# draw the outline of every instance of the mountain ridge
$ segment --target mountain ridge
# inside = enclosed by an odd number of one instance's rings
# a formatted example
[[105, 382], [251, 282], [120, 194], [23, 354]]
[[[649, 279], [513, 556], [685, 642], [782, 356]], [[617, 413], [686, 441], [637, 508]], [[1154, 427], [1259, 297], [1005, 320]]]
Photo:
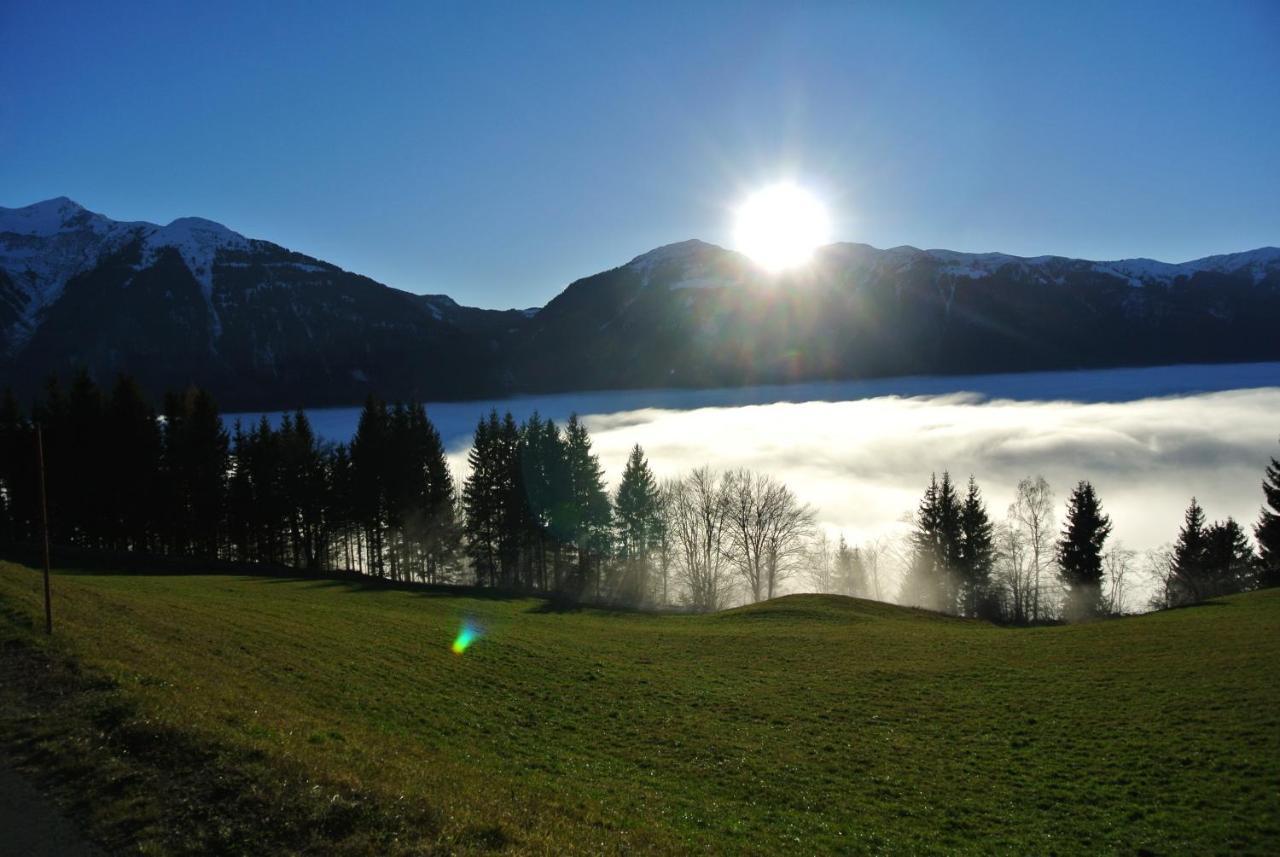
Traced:
[[200, 217], [180, 217], [167, 224], [112, 220], [61, 196], [20, 208], [0, 208], [0, 381], [28, 394], [39, 377], [84, 366], [102, 381], [122, 370], [139, 376], [153, 393], [194, 383], [209, 387], [229, 405], [269, 407], [355, 403], [369, 393], [430, 399], [653, 386], [729, 385], [908, 374], [1277, 359], [1280, 348], [1269, 334], [1280, 319], [1280, 247], [1265, 247], [1174, 263], [1141, 258], [1108, 261], [869, 245], [843, 241], [819, 248], [806, 268], [769, 274], [740, 253], [695, 238], [654, 248], [617, 267], [575, 280], [542, 308], [495, 310], [464, 306], [448, 295], [412, 294]]

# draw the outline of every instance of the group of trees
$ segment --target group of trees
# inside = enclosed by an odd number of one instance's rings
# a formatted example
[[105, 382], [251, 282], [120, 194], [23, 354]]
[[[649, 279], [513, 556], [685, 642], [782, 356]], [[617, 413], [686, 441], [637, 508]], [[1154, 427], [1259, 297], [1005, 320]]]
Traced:
[[1156, 553], [1158, 580], [1151, 604], [1157, 608], [1190, 604], [1212, 597], [1240, 592], [1262, 586], [1280, 585], [1280, 571], [1275, 564], [1278, 533], [1274, 532], [1276, 514], [1280, 507], [1280, 485], [1273, 460], [1268, 482], [1264, 482], [1270, 508], [1264, 507], [1256, 532], [1261, 552], [1257, 554], [1244, 529], [1232, 517], [1208, 524], [1203, 510], [1194, 496], [1184, 516], [1184, 521], [1172, 549]]
[[[647, 591], [645, 558], [656, 535], [654, 524], [658, 498], [652, 475], [638, 447], [634, 452], [620, 490], [625, 513], [616, 517], [623, 530], [614, 538], [615, 514], [600, 465], [585, 427], [573, 416], [563, 429], [535, 414], [519, 426], [509, 412], [501, 420], [495, 410], [478, 423], [469, 457], [470, 474], [462, 490], [466, 552], [477, 584], [565, 593], [576, 596], [640, 602]], [[611, 562], [615, 540], [623, 548], [623, 562]]]
[[32, 423], [40, 424], [45, 450], [51, 537], [56, 543], [89, 548], [270, 563], [314, 570], [344, 568], [401, 579], [444, 580], [457, 552], [459, 531], [455, 519], [454, 488], [441, 441], [421, 405], [387, 405], [370, 399], [351, 444], [321, 443], [304, 412], [284, 415], [275, 427], [265, 417], [255, 426], [228, 431], [211, 398], [198, 389], [167, 396], [158, 415], [131, 379], [123, 378], [105, 395], [86, 374], [78, 374], [66, 392], [52, 379], [27, 420], [10, 395], [0, 405], [0, 539], [30, 543], [38, 538], [39, 515]]
[[[931, 479], [917, 512], [912, 516], [899, 601], [963, 616], [977, 616], [1021, 624], [1124, 613], [1136, 554], [1119, 544], [1107, 545], [1113, 527], [1091, 483], [1081, 480], [1068, 498], [1063, 530], [1055, 534], [1053, 491], [1042, 476], [1022, 479], [1003, 523], [992, 524], [973, 478], [961, 499], [948, 472]], [[1156, 582], [1151, 606], [1161, 609], [1280, 583], [1280, 463], [1272, 458], [1263, 483], [1265, 503], [1255, 530], [1257, 552], [1244, 529], [1233, 519], [1207, 524], [1203, 510], [1193, 497], [1174, 547], [1150, 552], [1147, 564]]]
[[[957, 615], [1026, 623], [1059, 617], [1076, 618], [1102, 614], [1109, 610], [1102, 593], [1108, 553], [1104, 549], [1112, 527], [1090, 482], [1080, 481], [1068, 500], [1066, 526], [1058, 538], [1053, 537], [1053, 495], [1043, 476], [1022, 480], [1003, 526], [998, 529], [990, 518], [977, 483], [971, 476], [962, 498], [946, 470], [940, 480], [934, 475], [912, 520], [908, 561], [900, 592], [901, 601]], [[1050, 592], [1049, 583], [1056, 583], [1058, 592]]]
[[975, 480], [970, 478], [964, 498], [960, 498], [948, 472], [944, 471], [942, 480], [932, 477], [914, 518], [914, 528], [910, 538], [910, 560], [902, 586], [902, 597], [906, 602], [958, 615], [972, 616], [992, 614], [990, 581], [995, 555], [994, 530]]
[[[1064, 526], [1056, 529], [1054, 492], [1041, 476], [1021, 480], [1003, 521], [993, 521], [973, 477], [961, 491], [946, 471], [930, 480], [903, 542], [880, 540], [852, 546], [817, 526], [814, 512], [783, 483], [746, 469], [719, 472], [705, 466], [659, 484], [640, 446], [634, 447], [612, 494], [586, 428], [575, 416], [561, 427], [535, 414], [522, 423], [493, 411], [478, 422], [461, 490], [454, 483], [441, 438], [421, 405], [367, 401], [349, 444], [321, 442], [303, 411], [227, 430], [210, 396], [196, 389], [166, 397], [158, 414], [128, 377], [104, 393], [82, 372], [65, 389], [54, 379], [26, 417], [11, 395], [0, 401], [0, 541], [34, 542], [40, 534], [32, 424], [44, 431], [52, 538], [57, 543], [104, 549], [270, 563], [316, 571], [342, 569], [399, 580], [462, 582], [633, 605], [681, 603], [702, 611], [775, 597], [799, 577], [803, 589], [885, 599], [893, 576], [901, 578], [897, 600], [951, 613], [1025, 623], [1125, 612], [1135, 553], [1109, 541], [1112, 526], [1091, 483], [1082, 480], [1068, 498]], [[1280, 463], [1273, 459], [1263, 481], [1266, 503], [1254, 532], [1258, 551], [1234, 520], [1209, 524], [1194, 498], [1174, 547], [1150, 555], [1157, 583], [1153, 606], [1171, 606], [1260, 586], [1280, 585]]]

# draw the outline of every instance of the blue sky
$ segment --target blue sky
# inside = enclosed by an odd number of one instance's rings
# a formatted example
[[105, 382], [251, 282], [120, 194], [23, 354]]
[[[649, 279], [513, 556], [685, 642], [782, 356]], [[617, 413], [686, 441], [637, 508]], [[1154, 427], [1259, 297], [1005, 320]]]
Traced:
[[828, 201], [838, 238], [875, 244], [1108, 258], [1147, 256], [1171, 261], [1280, 243], [1280, 3], [770, 3], [247, 3], [34, 3], [0, 0], [0, 205], [15, 206], [62, 194], [115, 218], [157, 221], [198, 214], [412, 291], [448, 293], [466, 304], [506, 307], [542, 304], [575, 278], [617, 265], [655, 246], [692, 237], [729, 244], [732, 206], [753, 188], [786, 177], [800, 182]]

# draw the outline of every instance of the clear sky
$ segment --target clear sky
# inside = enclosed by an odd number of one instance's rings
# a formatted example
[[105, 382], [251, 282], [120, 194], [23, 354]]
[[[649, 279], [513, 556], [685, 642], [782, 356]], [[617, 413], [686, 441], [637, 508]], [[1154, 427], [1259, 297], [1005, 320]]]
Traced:
[[800, 182], [828, 201], [838, 238], [874, 244], [1107, 258], [1146, 256], [1172, 261], [1280, 243], [1280, 2], [1040, 3], [481, 3], [133, 3], [122, 0], [76, 4], [0, 0], [0, 205], [16, 206], [63, 194], [111, 217], [162, 222], [184, 215], [204, 216], [411, 291], [448, 293], [466, 304], [503, 307], [539, 305], [578, 277], [615, 266], [655, 246], [692, 237], [729, 244], [732, 207], [751, 189], [785, 177]]

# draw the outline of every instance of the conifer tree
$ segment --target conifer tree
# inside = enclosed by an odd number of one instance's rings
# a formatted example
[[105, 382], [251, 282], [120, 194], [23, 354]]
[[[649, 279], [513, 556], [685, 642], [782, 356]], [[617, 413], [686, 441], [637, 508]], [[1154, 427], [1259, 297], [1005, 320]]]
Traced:
[[1101, 590], [1103, 574], [1103, 546], [1112, 529], [1110, 518], [1102, 512], [1101, 504], [1092, 485], [1087, 481], [1080, 481], [1068, 500], [1066, 525], [1058, 544], [1057, 557], [1060, 576], [1068, 592], [1067, 615], [1072, 618], [1084, 618], [1098, 615], [1102, 611]]
[[611, 508], [598, 458], [592, 450], [589, 434], [575, 414], [570, 417], [565, 430], [565, 456], [570, 488], [570, 504], [572, 508], [574, 543], [578, 558], [577, 582], [574, 589], [600, 598], [600, 565], [610, 546]]
[[962, 615], [973, 617], [978, 615], [989, 590], [991, 575], [995, 557], [994, 530], [975, 480], [971, 475], [960, 513], [961, 541], [958, 562], [958, 574], [960, 589], [960, 607]]
[[957, 584], [957, 572], [962, 552], [961, 506], [948, 471], [944, 471], [941, 482], [933, 475], [917, 512], [914, 531], [912, 535], [912, 558], [903, 587], [903, 600], [907, 603], [952, 613], [957, 611], [959, 588]]
[[616, 542], [621, 578], [613, 588], [616, 596], [625, 603], [639, 604], [649, 595], [650, 557], [657, 544], [661, 523], [660, 490], [641, 448], [637, 443], [630, 453], [616, 494], [615, 507]]
[[109, 527], [106, 542], [113, 549], [146, 551], [154, 548], [155, 530], [152, 505], [157, 491], [162, 451], [162, 434], [157, 415], [134, 380], [123, 375], [118, 378], [107, 404], [101, 429], [107, 454], [102, 464]]
[[32, 461], [33, 433], [11, 390], [7, 388], [0, 402], [0, 503], [3, 507], [0, 519], [0, 541], [18, 542], [32, 540], [34, 504], [34, 467]]
[[852, 597], [869, 597], [866, 571], [861, 552], [858, 547], [850, 547], [842, 534], [838, 541], [835, 557], [836, 574], [841, 592]]
[[169, 549], [176, 553], [213, 557], [221, 556], [230, 440], [211, 395], [197, 388], [192, 388], [181, 395], [166, 396], [165, 413], [163, 463], [164, 497], [167, 504], [166, 524]]
[[477, 583], [481, 585], [497, 585], [499, 538], [502, 525], [502, 507], [503, 501], [501, 463], [498, 449], [500, 426], [496, 410], [492, 410], [488, 417], [479, 419], [468, 458], [470, 472], [463, 488], [463, 505], [465, 512], [464, 530], [466, 537], [467, 552]]
[[1229, 516], [1225, 521], [1215, 523], [1205, 531], [1203, 564], [1204, 575], [1207, 580], [1205, 596], [1211, 596], [1230, 594], [1246, 591], [1254, 587], [1256, 572], [1256, 557], [1244, 529]]
[[1208, 593], [1205, 569], [1206, 534], [1204, 511], [1193, 496], [1184, 516], [1184, 521], [1174, 546], [1168, 585], [1169, 595], [1175, 603], [1185, 603], [1197, 601]]
[[386, 570], [387, 485], [386, 481], [390, 418], [385, 404], [371, 395], [366, 401], [350, 446], [353, 491], [352, 508], [364, 536], [366, 561], [365, 566], [366, 572], [382, 577]]
[[459, 535], [455, 513], [457, 497], [452, 475], [446, 459], [444, 446], [439, 432], [427, 415], [424, 407], [419, 404], [413, 408], [412, 421], [415, 440], [415, 459], [421, 463], [426, 484], [423, 509], [425, 531], [423, 535], [424, 571], [426, 580], [432, 583], [443, 582], [457, 548]]
[[1259, 564], [1258, 585], [1262, 587], [1280, 586], [1280, 461], [1273, 457], [1266, 468], [1263, 482], [1264, 502], [1254, 533], [1258, 544]]

